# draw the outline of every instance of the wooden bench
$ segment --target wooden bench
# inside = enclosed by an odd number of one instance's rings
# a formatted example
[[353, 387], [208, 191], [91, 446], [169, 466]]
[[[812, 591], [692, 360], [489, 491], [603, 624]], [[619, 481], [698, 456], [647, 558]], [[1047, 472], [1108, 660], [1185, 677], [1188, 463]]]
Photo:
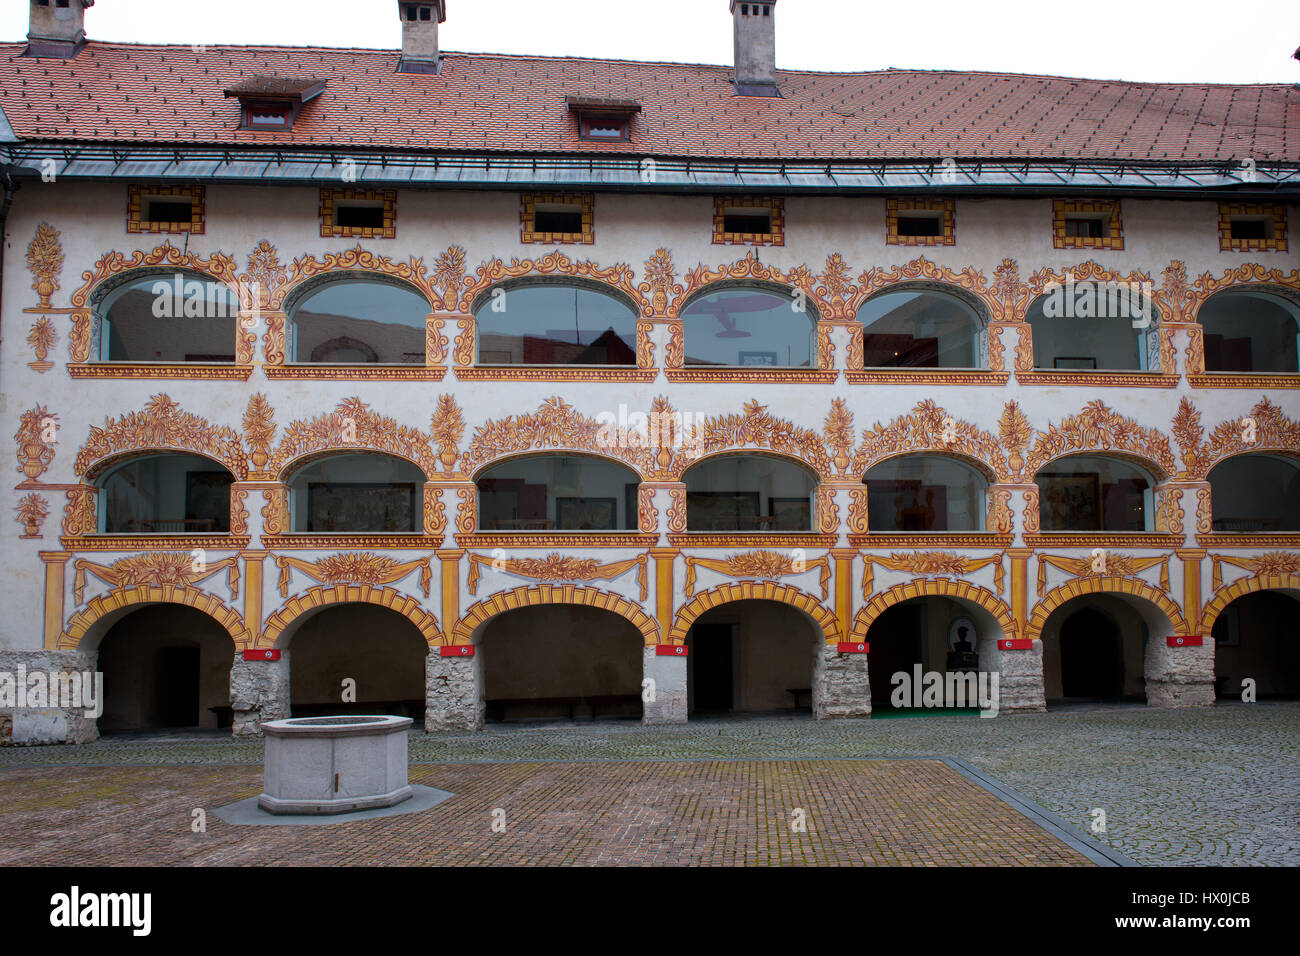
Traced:
[[[567, 710], [569, 720], [577, 719], [580, 709], [589, 709], [591, 719], [596, 719], [602, 711], [609, 712], [619, 710], [640, 710], [641, 697], [636, 694], [622, 695], [594, 695], [536, 698], [498, 698], [486, 702], [487, 717], [497, 721], [504, 721], [508, 711], [528, 707]], [[543, 715], [534, 719], [546, 719]]]

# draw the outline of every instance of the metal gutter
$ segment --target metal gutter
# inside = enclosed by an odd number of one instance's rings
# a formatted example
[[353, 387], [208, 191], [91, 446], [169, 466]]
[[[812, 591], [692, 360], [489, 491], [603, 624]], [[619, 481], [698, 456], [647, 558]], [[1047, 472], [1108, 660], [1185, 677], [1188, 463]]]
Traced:
[[769, 191], [787, 194], [906, 192], [988, 195], [1060, 195], [1062, 191], [1115, 195], [1158, 194], [1175, 198], [1229, 194], [1235, 198], [1300, 202], [1300, 163], [1257, 162], [1251, 182], [1242, 166], [1228, 162], [1192, 164], [1124, 161], [1040, 160], [957, 160], [946, 166], [931, 159], [895, 161], [700, 160], [692, 158], [591, 155], [436, 153], [414, 150], [389, 150], [366, 153], [320, 148], [245, 149], [220, 146], [89, 144], [32, 141], [13, 144], [8, 150], [18, 176], [40, 175], [44, 160], [54, 160], [54, 173], [61, 178], [304, 184], [351, 182], [358, 185], [472, 189], [509, 189], [564, 186], [614, 190], [693, 192]]

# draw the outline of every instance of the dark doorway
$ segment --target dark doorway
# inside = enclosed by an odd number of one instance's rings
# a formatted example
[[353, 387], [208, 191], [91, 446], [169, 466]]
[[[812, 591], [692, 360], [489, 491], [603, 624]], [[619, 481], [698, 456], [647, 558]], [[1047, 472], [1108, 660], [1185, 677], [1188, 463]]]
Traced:
[[734, 698], [732, 651], [732, 624], [703, 624], [693, 628], [690, 650], [692, 660], [694, 693], [691, 703], [693, 711], [704, 713], [724, 713], [732, 710]]
[[194, 727], [200, 723], [199, 709], [200, 653], [198, 646], [188, 647], [168, 647], [157, 649], [155, 663], [156, 697], [159, 707], [159, 723], [164, 727]]
[[1123, 673], [1122, 638], [1117, 625], [1107, 616], [1093, 609], [1082, 609], [1069, 617], [1063, 624], [1060, 635], [1062, 694], [1067, 698], [1113, 699], [1122, 696]]
[[900, 670], [911, 675], [915, 663], [920, 662], [921, 603], [905, 603], [887, 608], [870, 627], [869, 673], [873, 707], [889, 707], [893, 684], [890, 678]]

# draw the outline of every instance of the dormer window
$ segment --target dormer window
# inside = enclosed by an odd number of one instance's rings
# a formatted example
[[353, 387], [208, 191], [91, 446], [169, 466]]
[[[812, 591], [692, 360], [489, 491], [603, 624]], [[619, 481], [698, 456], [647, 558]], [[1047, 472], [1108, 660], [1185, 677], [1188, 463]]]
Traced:
[[630, 142], [633, 117], [642, 110], [637, 101], [599, 98], [583, 98], [569, 97], [566, 101], [569, 110], [576, 115], [580, 138], [585, 141]]
[[317, 96], [326, 88], [325, 79], [264, 76], [254, 76], [240, 84], [225, 90], [225, 96], [239, 98], [241, 109], [240, 128], [245, 130], [286, 131], [291, 129], [304, 104]]

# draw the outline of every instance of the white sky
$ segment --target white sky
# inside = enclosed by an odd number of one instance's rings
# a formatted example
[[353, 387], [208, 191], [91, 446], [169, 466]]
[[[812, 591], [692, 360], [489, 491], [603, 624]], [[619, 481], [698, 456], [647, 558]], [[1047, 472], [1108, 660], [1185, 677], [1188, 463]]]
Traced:
[[[1300, 83], [1300, 64], [1290, 57], [1300, 43], [1300, 10], [1296, 0], [1247, 0], [1233, 4], [1202, 0], [894, 0], [778, 0], [777, 55], [779, 68], [848, 71], [899, 68], [978, 70], [1169, 82]], [[444, 50], [600, 57], [731, 64], [732, 42], [728, 0], [450, 0], [440, 42]], [[156, 43], [279, 44], [397, 49], [401, 42], [396, 0], [99, 0], [86, 14], [91, 39]], [[2, 0], [0, 40], [19, 40], [27, 34], [27, 0]]]

